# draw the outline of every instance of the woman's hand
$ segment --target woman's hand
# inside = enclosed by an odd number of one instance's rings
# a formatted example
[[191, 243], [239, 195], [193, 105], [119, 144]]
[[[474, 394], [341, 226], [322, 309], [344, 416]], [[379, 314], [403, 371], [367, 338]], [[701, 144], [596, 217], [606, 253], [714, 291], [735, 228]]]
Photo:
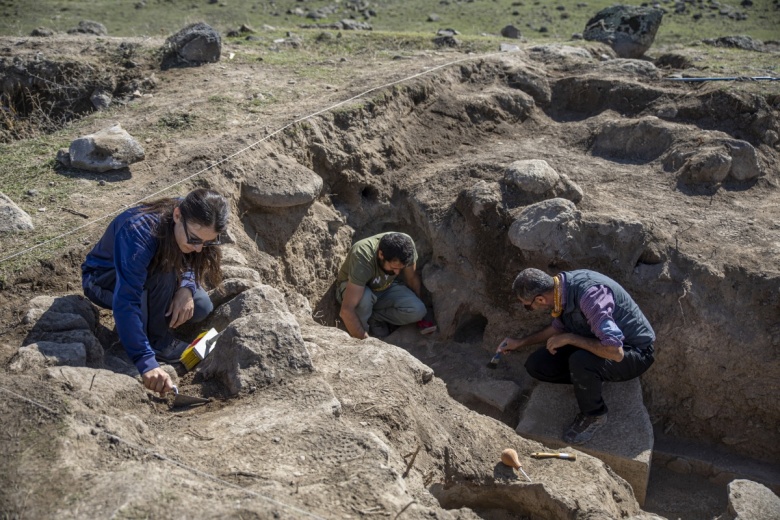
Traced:
[[191, 319], [194, 313], [194, 302], [191, 290], [186, 287], [182, 287], [177, 290], [165, 315], [166, 317], [170, 316], [169, 327], [176, 328]]
[[157, 367], [142, 374], [142, 378], [144, 386], [151, 391], [159, 393], [162, 398], [173, 388], [173, 384], [169, 374], [159, 367]]

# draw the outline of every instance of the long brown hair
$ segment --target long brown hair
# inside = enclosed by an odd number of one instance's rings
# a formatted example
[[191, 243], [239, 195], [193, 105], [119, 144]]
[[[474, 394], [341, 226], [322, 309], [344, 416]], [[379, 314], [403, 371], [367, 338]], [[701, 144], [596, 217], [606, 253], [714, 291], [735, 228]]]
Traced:
[[183, 253], [177, 244], [174, 233], [175, 222], [173, 217], [174, 209], [178, 206], [182, 215], [187, 221], [196, 223], [205, 227], [212, 227], [216, 233], [220, 234], [226, 231], [229, 217], [228, 204], [225, 198], [217, 192], [201, 188], [191, 191], [184, 199], [172, 198], [159, 199], [142, 205], [141, 213], [159, 215], [159, 223], [156, 230], [158, 247], [150, 265], [150, 271], [168, 272], [173, 271], [180, 275], [188, 270], [192, 271], [198, 284], [202, 286], [206, 282], [212, 287], [217, 287], [222, 281], [220, 266], [221, 256], [220, 248], [216, 246], [202, 248], [201, 252]]

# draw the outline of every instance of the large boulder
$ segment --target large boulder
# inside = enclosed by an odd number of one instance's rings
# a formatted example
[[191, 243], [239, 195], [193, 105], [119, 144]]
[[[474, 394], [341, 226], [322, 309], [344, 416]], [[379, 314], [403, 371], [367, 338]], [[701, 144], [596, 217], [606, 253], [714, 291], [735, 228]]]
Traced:
[[505, 173], [504, 178], [506, 183], [518, 189], [531, 200], [535, 202], [548, 197], [558, 197], [570, 200], [577, 204], [582, 198], [583, 193], [580, 187], [564, 174], [560, 174], [544, 160], [536, 159], [514, 161], [510, 164]]
[[758, 483], [742, 479], [736, 479], [728, 484], [728, 511], [720, 518], [724, 520], [757, 520], [775, 518], [780, 518], [780, 498], [768, 488]]
[[653, 42], [663, 17], [663, 10], [654, 8], [616, 5], [601, 10], [587, 22], [583, 35], [584, 39], [602, 42], [610, 45], [620, 58], [639, 58], [649, 49]]
[[318, 196], [323, 186], [323, 179], [313, 171], [299, 163], [294, 159], [284, 155], [272, 154], [254, 171], [248, 173], [241, 190], [241, 199], [252, 207], [265, 208], [282, 208], [312, 203]]
[[675, 145], [665, 157], [664, 164], [666, 168], [677, 171], [680, 181], [690, 184], [708, 184], [731, 180], [741, 182], [750, 181], [763, 175], [757, 150], [748, 142], [732, 138], [716, 132], [703, 132], [697, 140], [685, 141]]
[[205, 378], [219, 380], [233, 396], [243, 390], [250, 392], [282, 380], [290, 375], [306, 373], [312, 370], [312, 362], [303, 340], [297, 320], [289, 311], [281, 293], [268, 286], [260, 286], [243, 293], [218, 309], [214, 320], [218, 329], [226, 317], [230, 324], [217, 341], [214, 352], [203, 361], [200, 368]]
[[508, 234], [512, 244], [523, 251], [529, 252], [540, 253], [549, 258], [560, 258], [571, 254], [571, 248], [577, 243], [574, 239], [579, 233], [581, 216], [573, 202], [560, 198], [554, 198], [537, 203], [523, 209], [510, 227]]
[[167, 39], [162, 49], [162, 57], [161, 68], [166, 69], [178, 66], [192, 66], [207, 63], [213, 63], [219, 61], [221, 54], [221, 36], [217, 31], [207, 24], [201, 22], [189, 25]]
[[144, 148], [128, 133], [120, 125], [116, 125], [82, 137], [73, 141], [69, 148], [70, 167], [90, 171], [102, 173], [111, 170], [122, 169], [145, 158]]

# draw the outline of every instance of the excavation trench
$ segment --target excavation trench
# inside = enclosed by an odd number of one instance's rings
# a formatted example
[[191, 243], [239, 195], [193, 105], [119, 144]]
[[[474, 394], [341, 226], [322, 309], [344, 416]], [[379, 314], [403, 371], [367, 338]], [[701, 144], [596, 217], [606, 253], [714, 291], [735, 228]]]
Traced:
[[[356, 106], [307, 121], [275, 143], [276, 149], [316, 172], [325, 182], [320, 196], [304, 213], [299, 209], [270, 221], [267, 210], [246, 206], [245, 230], [261, 246], [279, 242], [270, 249], [283, 265], [264, 269], [310, 300], [320, 323], [338, 325], [331, 278], [352, 241], [386, 230], [404, 231], [416, 239], [426, 300], [440, 328], [434, 342], [403, 334], [390, 340], [433, 367], [453, 397], [514, 427], [522, 401], [533, 386], [522, 368], [523, 355], [514, 357], [504, 369], [490, 375], [478, 370], [504, 335], [520, 336], [546, 324], [546, 318], [526, 314], [515, 304], [509, 287], [520, 269], [534, 266], [551, 272], [586, 267], [612, 276], [631, 292], [657, 331], [656, 365], [641, 378], [644, 400], [657, 434], [665, 439], [695, 439], [745, 457], [778, 462], [780, 453], [771, 438], [776, 436], [777, 408], [755, 372], [767, 373], [768, 353], [777, 348], [778, 273], [758, 260], [778, 231], [757, 212], [735, 213], [725, 195], [759, 199], [767, 186], [753, 181], [745, 189], [728, 180], [706, 208], [696, 188], [684, 191], [661, 162], [671, 148], [684, 146], [684, 132], [670, 131], [661, 141], [617, 143], [606, 153], [588, 148], [614, 120], [611, 110], [619, 109], [628, 134], [663, 99], [675, 97], [661, 86], [627, 88], [622, 78], [593, 81], [561, 80], [549, 86], [540, 78], [517, 69], [507, 75], [507, 64], [487, 61], [442, 72], [435, 77], [394, 88]], [[510, 410], [497, 411], [469, 397], [477, 372], [482, 377], [514, 382], [522, 391]], [[523, 189], [507, 173], [513, 161], [543, 159], [559, 174], [559, 183], [540, 193]], [[726, 118], [689, 121], [696, 110], [687, 100], [686, 119], [669, 123], [700, 132], [737, 133], [760, 145], [750, 124], [732, 127]], [[756, 240], [736, 236], [743, 223], [765, 221], [768, 232]], [[230, 168], [233, 176], [250, 170], [263, 153]], [[757, 168], [766, 164], [777, 152], [758, 147]], [[711, 465], [701, 470], [702, 478], [712, 478], [725, 470]], [[443, 503], [457, 505], [456, 493], [440, 493]], [[523, 222], [522, 234], [512, 230], [517, 221]], [[614, 106], [615, 90], [624, 106]], [[666, 453], [661, 464], [678, 457]], [[714, 217], [704, 223], [700, 211]]]

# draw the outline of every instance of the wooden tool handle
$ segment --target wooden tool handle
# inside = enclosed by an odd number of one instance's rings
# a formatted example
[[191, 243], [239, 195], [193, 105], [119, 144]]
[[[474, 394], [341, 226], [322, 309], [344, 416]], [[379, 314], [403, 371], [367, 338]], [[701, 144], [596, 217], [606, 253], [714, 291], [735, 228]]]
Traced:
[[535, 452], [530, 455], [535, 458], [555, 458], [572, 460], [576, 460], [576, 454], [572, 453], [566, 453], [544, 452]]

